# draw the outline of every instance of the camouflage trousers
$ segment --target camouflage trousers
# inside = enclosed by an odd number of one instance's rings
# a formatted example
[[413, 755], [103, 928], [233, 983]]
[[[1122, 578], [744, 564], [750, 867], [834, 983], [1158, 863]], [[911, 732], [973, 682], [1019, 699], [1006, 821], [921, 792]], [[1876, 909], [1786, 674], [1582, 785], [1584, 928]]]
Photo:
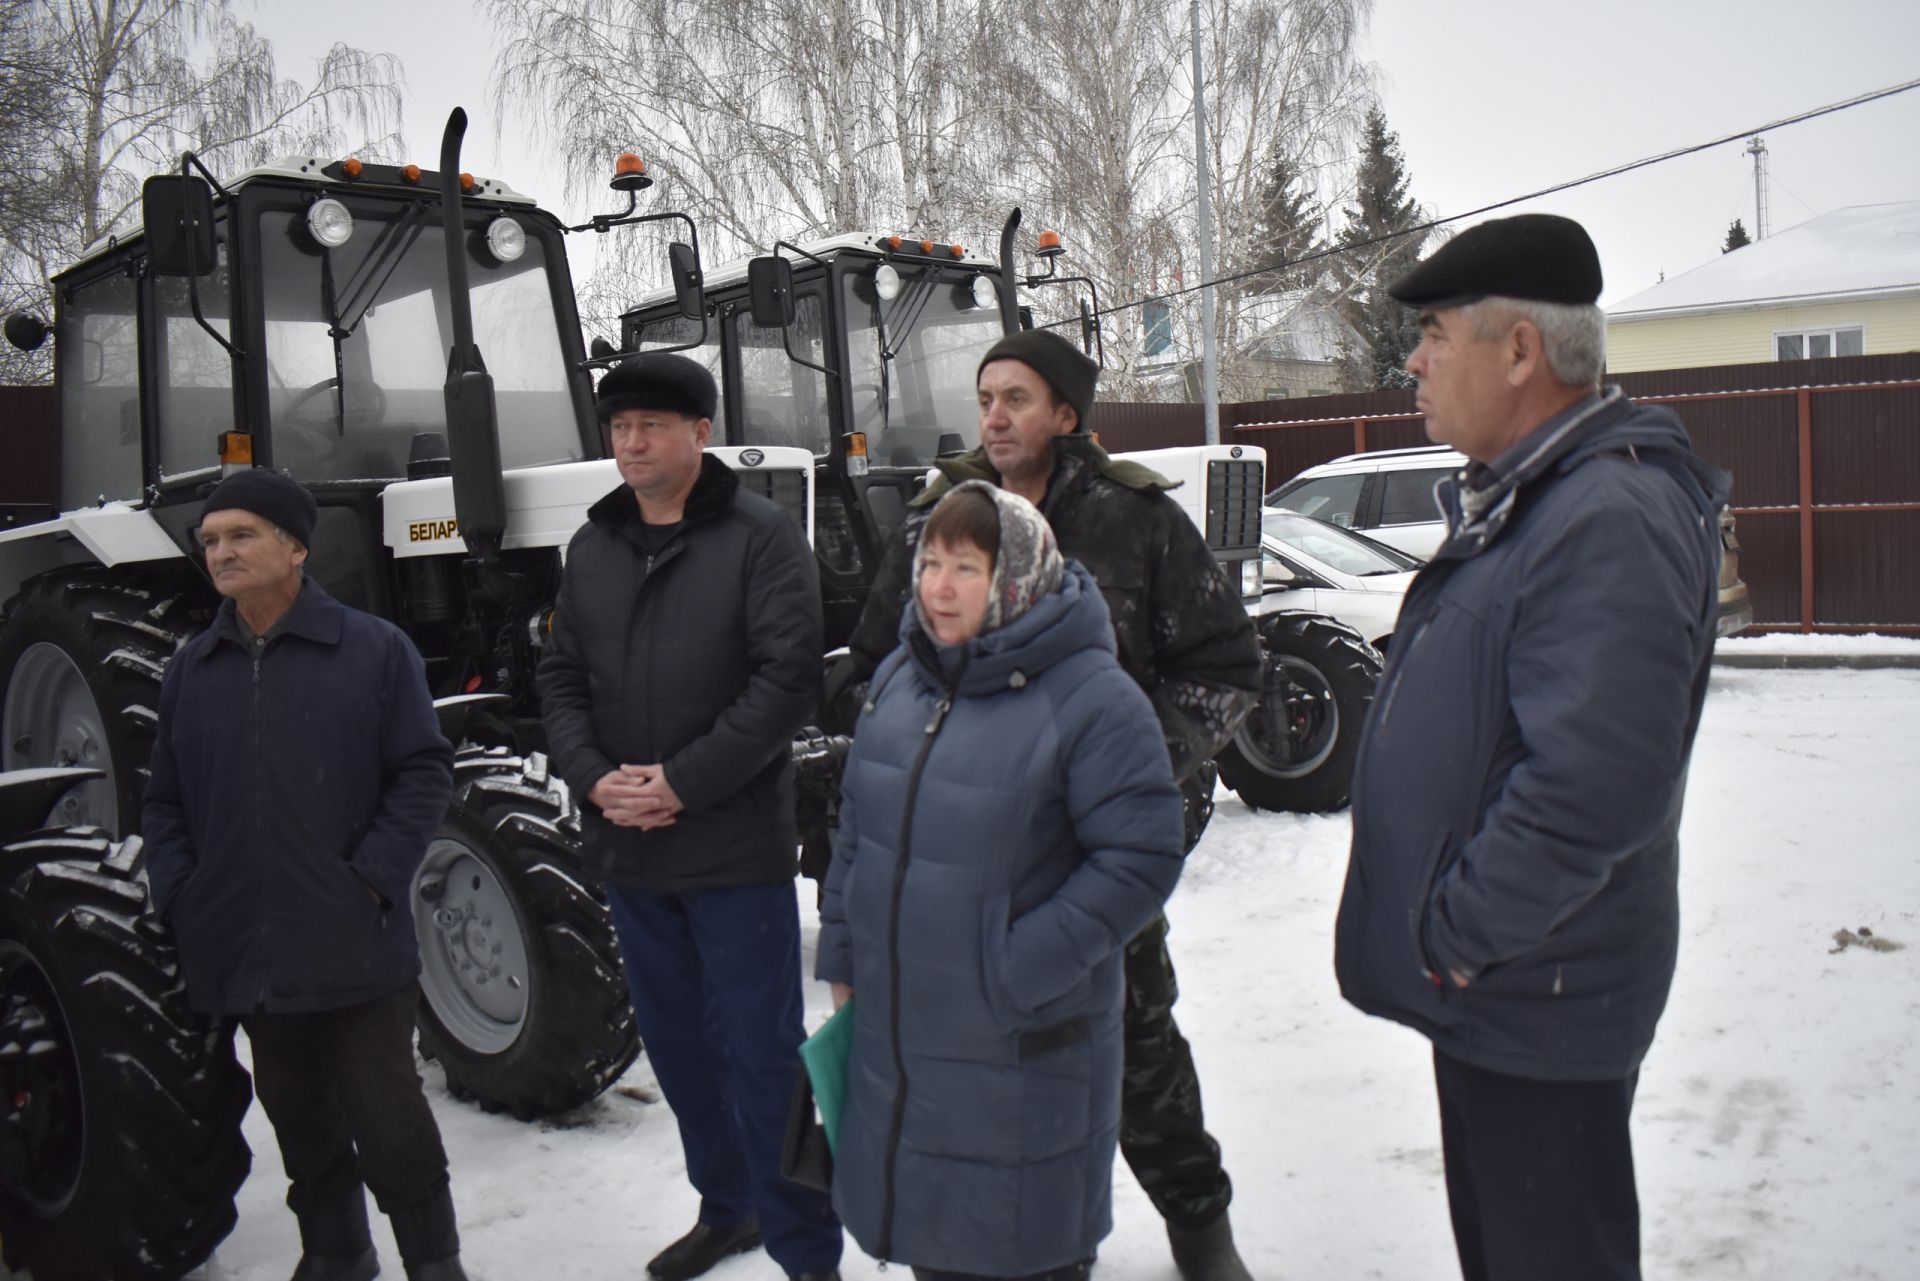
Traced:
[[1125, 949], [1124, 1068], [1119, 1142], [1122, 1154], [1159, 1213], [1173, 1226], [1191, 1230], [1209, 1225], [1225, 1212], [1232, 1197], [1232, 1184], [1222, 1164], [1219, 1145], [1205, 1128], [1199, 1082], [1189, 1046], [1172, 1017], [1178, 988], [1167, 944], [1168, 923], [1164, 914], [1146, 927]]

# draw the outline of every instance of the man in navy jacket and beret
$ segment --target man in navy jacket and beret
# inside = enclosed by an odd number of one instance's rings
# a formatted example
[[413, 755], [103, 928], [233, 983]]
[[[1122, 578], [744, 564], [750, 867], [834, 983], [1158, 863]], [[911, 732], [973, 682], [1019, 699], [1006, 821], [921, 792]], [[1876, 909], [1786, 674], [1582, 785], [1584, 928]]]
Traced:
[[369, 1188], [390, 1218], [410, 1281], [464, 1281], [445, 1153], [414, 1064], [412, 1042], [420, 963], [410, 904], [413, 879], [449, 798], [453, 750], [439, 731], [419, 654], [397, 627], [335, 601], [302, 573], [317, 513], [312, 495], [282, 475], [253, 469], [222, 480], [207, 501], [199, 531], [210, 576], [224, 600], [211, 627], [182, 648], [165, 671], [143, 828], [153, 903], [175, 933], [189, 999], [198, 1011], [238, 1019], [251, 1043], [255, 1085], [281, 1148], [304, 1249], [294, 1281], [363, 1281], [379, 1272], [362, 1189]]
[[1467, 1281], [1626, 1281], [1639, 1278], [1638, 1208], [1628, 1124], [1636, 1083], [1673, 977], [1678, 932], [1677, 833], [1691, 748], [1706, 692], [1717, 608], [1718, 520], [1728, 479], [1698, 459], [1675, 416], [1601, 386], [1605, 333], [1598, 254], [1579, 224], [1549, 215], [1523, 215], [1470, 228], [1389, 289], [1419, 311], [1423, 339], [1408, 361], [1430, 437], [1467, 455], [1469, 466], [1437, 487], [1450, 535], [1409, 589], [1356, 767], [1352, 857], [1336, 931], [1336, 967], [1343, 994], [1362, 1010], [1404, 1023], [1432, 1040], [1449, 1199], [1460, 1262]]

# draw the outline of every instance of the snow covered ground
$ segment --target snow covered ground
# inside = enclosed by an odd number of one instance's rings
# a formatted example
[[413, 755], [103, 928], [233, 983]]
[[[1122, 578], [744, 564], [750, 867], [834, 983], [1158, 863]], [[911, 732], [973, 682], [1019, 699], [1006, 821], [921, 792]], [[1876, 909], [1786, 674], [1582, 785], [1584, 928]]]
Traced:
[[[1692, 772], [1683, 844], [1685, 937], [1673, 999], [1641, 1079], [1635, 1122], [1648, 1276], [1903, 1281], [1920, 1276], [1920, 1047], [1920, 845], [1913, 833], [1913, 801], [1920, 776], [1920, 671], [1717, 671]], [[1331, 926], [1346, 859], [1347, 818], [1254, 815], [1227, 793], [1171, 907], [1183, 992], [1179, 1019], [1196, 1047], [1211, 1123], [1236, 1181], [1235, 1228], [1256, 1278], [1424, 1280], [1455, 1275], [1426, 1042], [1357, 1013], [1338, 998], [1331, 972]], [[695, 1218], [667, 1108], [614, 1093], [558, 1121], [528, 1126], [452, 1102], [431, 1067], [426, 1074], [450, 1152], [470, 1271], [479, 1279], [640, 1279], [645, 1260]], [[280, 1281], [299, 1251], [271, 1132], [256, 1107], [246, 1123], [256, 1167], [240, 1198], [240, 1225], [199, 1276], [210, 1281]], [[1109, 1281], [1169, 1281], [1174, 1275], [1156, 1215], [1124, 1171], [1117, 1177], [1116, 1224], [1097, 1273]], [[755, 1253], [716, 1268], [715, 1281], [780, 1281], [775, 1264]], [[1901, 951], [1833, 950], [1835, 930], [1862, 927], [1910, 946]], [[848, 1279], [875, 1277], [875, 1265], [849, 1248]], [[388, 1276], [400, 1275], [390, 1236], [375, 1216]], [[813, 1025], [825, 1017], [825, 989], [809, 991]], [[626, 1084], [652, 1085], [643, 1057]]]

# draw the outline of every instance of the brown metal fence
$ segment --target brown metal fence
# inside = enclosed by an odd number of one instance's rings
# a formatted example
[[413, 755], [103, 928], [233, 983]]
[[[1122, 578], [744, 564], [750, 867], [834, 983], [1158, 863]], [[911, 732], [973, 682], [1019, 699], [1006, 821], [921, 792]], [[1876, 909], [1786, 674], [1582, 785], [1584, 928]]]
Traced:
[[[1751, 588], [1757, 629], [1920, 634], [1920, 352], [1892, 355], [1625, 374], [1616, 379], [1638, 402], [1668, 404], [1681, 416], [1702, 456], [1732, 473], [1743, 577]], [[1222, 405], [1223, 438], [1266, 448], [1270, 484], [1339, 455], [1428, 444], [1410, 390]], [[1110, 449], [1199, 444], [1203, 434], [1199, 405], [1100, 406], [1094, 423]]]

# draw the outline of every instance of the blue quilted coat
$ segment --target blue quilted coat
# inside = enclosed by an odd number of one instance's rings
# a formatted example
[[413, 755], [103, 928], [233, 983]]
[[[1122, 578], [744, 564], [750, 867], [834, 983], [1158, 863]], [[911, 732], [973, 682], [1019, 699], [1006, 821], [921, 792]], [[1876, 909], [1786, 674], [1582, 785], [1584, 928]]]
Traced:
[[1007, 625], [954, 648], [937, 649], [907, 607], [900, 647], [876, 671], [847, 766], [839, 838], [822, 905], [817, 976], [854, 986], [858, 999], [847, 1103], [837, 1141], [834, 1205], [860, 1247], [876, 1258], [933, 1269], [999, 1276], [1035, 1273], [1088, 1258], [1109, 1231], [1122, 1064], [1122, 947], [1162, 909], [1181, 871], [1182, 813], [1161, 731], [1146, 695], [1118, 666], [1107, 609], [1090, 574], [1068, 561], [1063, 586]]

